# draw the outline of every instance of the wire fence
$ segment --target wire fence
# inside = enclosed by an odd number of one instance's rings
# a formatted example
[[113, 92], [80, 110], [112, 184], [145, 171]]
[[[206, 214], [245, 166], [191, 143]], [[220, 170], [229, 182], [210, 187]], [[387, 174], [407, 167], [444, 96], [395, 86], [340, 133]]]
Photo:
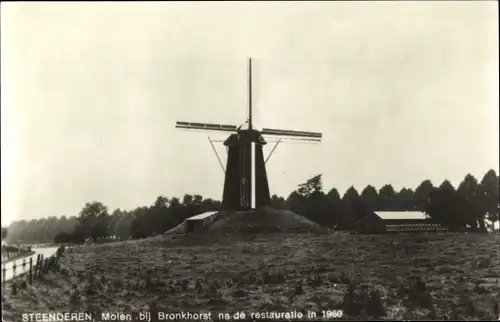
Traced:
[[[15, 282], [19, 281], [23, 282], [27, 282], [31, 285], [33, 281], [39, 279], [59, 264], [59, 260], [65, 249], [65, 246], [60, 246], [52, 256], [45, 258], [43, 254], [37, 254], [36, 259], [34, 256], [27, 258], [23, 258], [19, 264], [19, 260], [12, 263], [4, 264], [2, 268], [2, 294], [5, 294], [5, 284], [10, 281]], [[16, 292], [16, 283], [12, 283], [12, 291], [14, 295]], [[7, 279], [7, 272], [11, 273]]]
[[32, 253], [31, 246], [19, 246], [15, 247], [11, 246], [2, 246], [1, 259], [2, 263], [4, 263], [15, 259], [24, 257], [31, 253]]

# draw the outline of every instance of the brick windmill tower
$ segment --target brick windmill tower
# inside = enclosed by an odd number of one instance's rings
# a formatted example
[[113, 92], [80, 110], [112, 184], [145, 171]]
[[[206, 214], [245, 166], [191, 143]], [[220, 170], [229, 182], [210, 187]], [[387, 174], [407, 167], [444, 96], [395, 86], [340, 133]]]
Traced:
[[[265, 128], [258, 130], [254, 128], [252, 120], [252, 70], [251, 59], [249, 59], [249, 73], [248, 80], [249, 92], [248, 119], [242, 126], [187, 122], [176, 121], [176, 128], [200, 130], [233, 132], [224, 142], [228, 152], [226, 168], [223, 167], [219, 157], [217, 156], [225, 173], [225, 178], [222, 204], [225, 209], [236, 210], [247, 210], [259, 208], [270, 204], [270, 193], [265, 164], [276, 147], [282, 141], [281, 137], [291, 137], [295, 140], [321, 142], [322, 133], [297, 131]], [[262, 135], [280, 137], [266, 160], [264, 160], [263, 147], [267, 142]]]

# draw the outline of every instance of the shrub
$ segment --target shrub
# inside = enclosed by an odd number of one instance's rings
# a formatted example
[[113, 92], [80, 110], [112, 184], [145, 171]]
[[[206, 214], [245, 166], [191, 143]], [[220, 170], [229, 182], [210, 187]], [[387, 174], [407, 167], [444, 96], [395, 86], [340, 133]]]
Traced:
[[421, 308], [430, 308], [432, 304], [432, 297], [430, 293], [426, 289], [426, 285], [422, 280], [418, 279], [417, 281], [412, 284], [410, 288], [407, 292], [410, 302]]
[[300, 284], [295, 287], [295, 293], [293, 294], [297, 295], [301, 295], [304, 294], [304, 290], [302, 284]]
[[371, 316], [377, 319], [381, 317], [385, 316], [386, 312], [381, 299], [378, 291], [375, 290], [370, 293], [366, 307], [366, 313]]
[[236, 290], [233, 294], [234, 297], [244, 297], [245, 295], [245, 291], [242, 289], [238, 289], [240, 290]]
[[344, 313], [348, 316], [356, 316], [360, 314], [362, 309], [358, 302], [357, 303], [355, 292], [355, 287], [353, 284], [349, 284], [348, 290], [347, 291], [344, 295], [341, 305], [341, 309], [342, 308]]
[[310, 283], [313, 288], [315, 288], [320, 287], [322, 284], [322, 280], [320, 275], [318, 274], [316, 274], [311, 278]]
[[70, 304], [76, 305], [78, 304], [80, 299], [79, 296], [78, 292], [77, 290], [73, 290], [73, 291], [70, 297]]

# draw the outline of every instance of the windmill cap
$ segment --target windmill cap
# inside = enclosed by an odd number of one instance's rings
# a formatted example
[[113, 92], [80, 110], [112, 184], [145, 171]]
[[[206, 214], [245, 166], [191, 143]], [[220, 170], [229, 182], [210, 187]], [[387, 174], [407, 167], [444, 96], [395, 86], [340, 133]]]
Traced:
[[[249, 126], [248, 121], [244, 123], [237, 127], [238, 130], [248, 130], [249, 128]], [[257, 131], [261, 131], [262, 129], [257, 126], [254, 123], [252, 129]]]

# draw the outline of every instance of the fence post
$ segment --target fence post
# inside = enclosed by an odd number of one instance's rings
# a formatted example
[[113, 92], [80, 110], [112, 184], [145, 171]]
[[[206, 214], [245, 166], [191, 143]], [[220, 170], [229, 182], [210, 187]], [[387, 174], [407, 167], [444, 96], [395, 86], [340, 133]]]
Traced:
[[14, 261], [12, 269], [13, 271], [13, 278], [11, 279], [15, 280], [16, 274], [16, 264]]
[[35, 279], [36, 281], [37, 275], [36, 277], [37, 272], [36, 274], [37, 267], [38, 255], [37, 257], [34, 261], [33, 270], [33, 279]]
[[36, 278], [38, 279], [40, 278], [41, 270], [41, 261], [42, 255], [40, 254], [39, 253], [37, 257], [36, 270]]
[[37, 256], [34, 267], [33, 275], [34, 279], [37, 279], [37, 277], [38, 263], [40, 254], [37, 254]]
[[3, 293], [1, 294], [5, 294], [5, 286], [6, 282], [5, 284], [6, 274], [6, 269], [5, 264], [2, 269], [2, 291]]
[[33, 264], [32, 266], [33, 259], [34, 258], [30, 257], [29, 264], [29, 282], [31, 286], [32, 284], [32, 274]]
[[44, 274], [44, 256], [42, 253], [41, 257], [40, 266], [40, 270], [42, 277]]

